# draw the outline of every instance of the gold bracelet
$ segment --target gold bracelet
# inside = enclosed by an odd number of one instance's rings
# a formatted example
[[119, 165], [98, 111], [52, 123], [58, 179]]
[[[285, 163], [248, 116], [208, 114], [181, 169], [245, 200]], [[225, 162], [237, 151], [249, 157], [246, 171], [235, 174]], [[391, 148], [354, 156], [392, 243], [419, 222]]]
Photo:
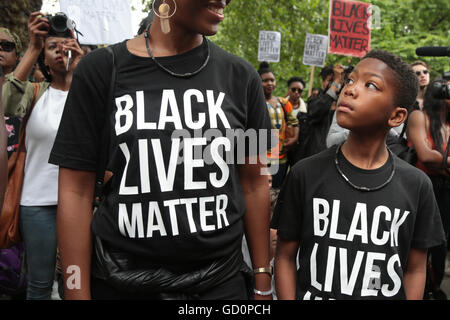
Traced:
[[273, 270], [272, 266], [268, 266], [270, 267], [265, 267], [253, 269], [254, 274], [265, 273], [269, 274], [271, 277], [273, 274]]

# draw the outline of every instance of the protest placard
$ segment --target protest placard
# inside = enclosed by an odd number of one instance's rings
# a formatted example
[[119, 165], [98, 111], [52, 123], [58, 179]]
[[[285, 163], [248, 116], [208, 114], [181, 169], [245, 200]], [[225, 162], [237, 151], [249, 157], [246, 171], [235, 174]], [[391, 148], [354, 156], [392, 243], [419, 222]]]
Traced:
[[60, 5], [61, 11], [65, 13], [71, 19], [76, 23], [76, 28], [84, 35], [79, 37], [80, 44], [113, 44], [133, 37], [131, 25], [131, 8], [128, 0], [60, 0]]
[[328, 41], [328, 37], [324, 35], [312, 34], [307, 33], [306, 36], [304, 51], [303, 60], [303, 64], [313, 66], [323, 67], [325, 63], [327, 53]]
[[281, 33], [273, 31], [260, 31], [259, 37], [258, 61], [277, 62], [281, 61], [280, 60], [281, 38]]
[[362, 57], [370, 50], [371, 32], [369, 25], [370, 12], [368, 9], [371, 4], [356, 1], [344, 0], [330, 0], [329, 33], [329, 53], [358, 57]]

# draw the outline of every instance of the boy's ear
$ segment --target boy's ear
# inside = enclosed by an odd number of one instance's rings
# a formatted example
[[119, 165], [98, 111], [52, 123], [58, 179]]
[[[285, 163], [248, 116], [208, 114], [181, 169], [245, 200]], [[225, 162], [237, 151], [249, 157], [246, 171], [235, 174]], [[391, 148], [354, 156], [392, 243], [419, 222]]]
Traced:
[[388, 122], [389, 127], [397, 127], [404, 123], [408, 115], [408, 112], [406, 108], [398, 107], [396, 107], [391, 114], [389, 119]]

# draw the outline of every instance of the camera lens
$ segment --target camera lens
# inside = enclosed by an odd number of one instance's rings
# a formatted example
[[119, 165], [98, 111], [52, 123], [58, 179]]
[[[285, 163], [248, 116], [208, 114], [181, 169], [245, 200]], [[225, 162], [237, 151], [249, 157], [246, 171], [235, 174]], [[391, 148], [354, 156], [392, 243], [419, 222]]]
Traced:
[[65, 33], [67, 30], [67, 18], [63, 16], [54, 16], [51, 22], [53, 28], [55, 32], [60, 33]]

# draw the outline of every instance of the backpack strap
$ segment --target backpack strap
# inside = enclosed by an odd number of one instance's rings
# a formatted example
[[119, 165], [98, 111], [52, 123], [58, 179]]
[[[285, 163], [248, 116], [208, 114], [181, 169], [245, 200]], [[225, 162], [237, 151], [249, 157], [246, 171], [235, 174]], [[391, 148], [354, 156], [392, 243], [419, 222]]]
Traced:
[[[405, 134], [407, 129], [407, 126], [410, 114], [412, 113], [408, 112], [408, 114], [406, 120], [405, 120], [403, 128], [398, 138], [399, 141], [401, 141]], [[419, 109], [418, 111], [420, 111]], [[405, 138], [406, 140], [406, 137]]]
[[110, 117], [112, 110], [112, 106], [113, 102], [115, 85], [117, 74], [115, 56], [114, 50], [110, 47], [106, 47], [106, 49], [110, 54], [112, 58], [112, 71], [110, 80], [110, 84], [108, 94], [106, 102], [105, 121], [102, 130], [101, 141], [101, 150], [98, 164], [96, 174], [96, 180], [94, 192], [94, 201], [93, 206], [98, 207], [100, 203], [103, 194], [105, 173], [109, 156], [110, 142]]
[[404, 123], [404, 125], [400, 134], [399, 137], [400, 141], [403, 138], [406, 132], [408, 120], [409, 116], [408, 116]]

